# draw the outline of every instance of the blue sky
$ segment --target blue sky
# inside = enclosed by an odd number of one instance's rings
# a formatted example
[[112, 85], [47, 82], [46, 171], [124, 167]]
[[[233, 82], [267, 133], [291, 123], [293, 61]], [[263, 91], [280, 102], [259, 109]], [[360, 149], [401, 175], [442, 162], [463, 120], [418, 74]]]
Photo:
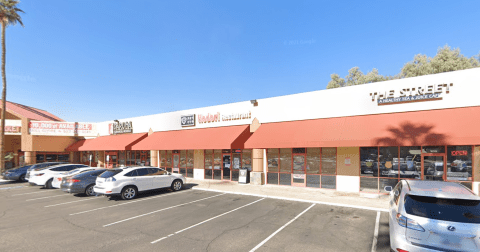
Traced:
[[325, 89], [333, 72], [345, 76], [350, 68], [357, 66], [365, 73], [375, 68], [383, 75], [396, 75], [405, 63], [412, 60], [415, 54], [435, 55], [438, 48], [446, 44], [459, 49], [467, 57], [480, 53], [480, 35], [478, 23], [480, 1], [249, 1], [214, 1], [96, 0], [22, 0], [19, 7], [27, 13], [22, 15], [25, 27], [15, 26], [7, 28], [7, 100], [47, 110], [68, 121], [95, 122], [138, 116]]

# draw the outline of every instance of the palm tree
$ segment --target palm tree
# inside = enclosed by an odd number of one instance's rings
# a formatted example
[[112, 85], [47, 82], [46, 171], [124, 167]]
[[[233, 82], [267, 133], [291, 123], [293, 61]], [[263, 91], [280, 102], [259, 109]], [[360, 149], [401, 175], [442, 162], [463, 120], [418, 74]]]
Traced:
[[6, 27], [10, 25], [14, 25], [18, 23], [23, 26], [22, 20], [19, 13], [24, 13], [21, 9], [17, 8], [17, 4], [21, 1], [13, 0], [0, 0], [0, 18], [2, 34], [1, 36], [2, 50], [2, 78], [3, 82], [2, 99], [2, 107], [1, 120], [0, 135], [1, 139], [0, 146], [0, 170], [3, 172], [5, 168], [5, 153], [4, 155], [5, 147], [5, 134], [4, 129], [5, 131], [6, 101], [6, 75], [5, 68], [6, 56], [5, 33]]

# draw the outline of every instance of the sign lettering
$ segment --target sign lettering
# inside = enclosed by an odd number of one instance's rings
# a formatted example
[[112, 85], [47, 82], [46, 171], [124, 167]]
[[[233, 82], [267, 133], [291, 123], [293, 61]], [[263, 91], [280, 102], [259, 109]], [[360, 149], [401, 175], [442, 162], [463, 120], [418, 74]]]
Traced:
[[394, 104], [416, 102], [434, 100], [439, 100], [443, 99], [442, 95], [443, 93], [448, 94], [450, 91], [450, 87], [452, 87], [453, 83], [448, 84], [440, 84], [421, 86], [417, 87], [405, 88], [398, 91], [398, 96], [395, 95], [397, 94], [396, 90], [391, 90], [379, 92], [374, 92], [370, 94], [372, 101], [377, 100], [377, 105], [390, 105]]
[[133, 133], [132, 121], [129, 122], [115, 122], [113, 125], [113, 134], [120, 134], [129, 133]]

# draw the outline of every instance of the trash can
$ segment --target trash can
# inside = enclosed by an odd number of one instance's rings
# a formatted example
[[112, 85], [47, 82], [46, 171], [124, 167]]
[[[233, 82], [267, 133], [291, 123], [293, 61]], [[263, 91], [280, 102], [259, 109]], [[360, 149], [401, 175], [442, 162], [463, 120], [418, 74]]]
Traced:
[[248, 169], [239, 169], [239, 177], [238, 181], [239, 183], [246, 184], [250, 182], [250, 171], [249, 173]]

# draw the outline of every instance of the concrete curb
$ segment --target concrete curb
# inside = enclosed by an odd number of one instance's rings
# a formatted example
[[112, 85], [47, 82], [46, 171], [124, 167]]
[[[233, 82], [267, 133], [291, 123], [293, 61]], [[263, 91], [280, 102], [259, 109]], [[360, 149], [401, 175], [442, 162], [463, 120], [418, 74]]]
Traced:
[[309, 203], [319, 204], [344, 207], [353, 208], [365, 210], [377, 211], [384, 212], [388, 212], [388, 209], [369, 207], [352, 205], [336, 203], [325, 202], [308, 200], [296, 199], [283, 197], [264, 195], [259, 194], [243, 193], [239, 192], [225, 191], [213, 189], [200, 188], [196, 187], [192, 187], [193, 190], [198, 190], [215, 192], [233, 194], [259, 197], [276, 199], [283, 200], [300, 202]]

